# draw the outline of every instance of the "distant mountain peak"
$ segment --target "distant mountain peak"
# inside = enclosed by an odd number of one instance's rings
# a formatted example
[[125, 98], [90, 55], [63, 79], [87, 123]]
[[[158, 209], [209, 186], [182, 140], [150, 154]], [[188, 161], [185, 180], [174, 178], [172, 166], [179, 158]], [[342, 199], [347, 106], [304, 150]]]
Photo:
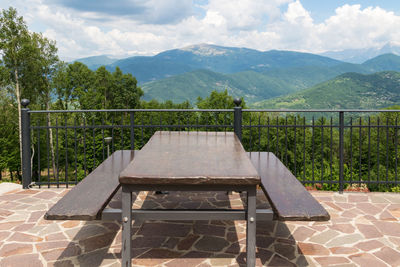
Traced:
[[378, 56], [384, 54], [392, 53], [390, 54], [400, 55], [400, 43], [391, 41], [380, 47], [374, 47], [355, 49], [349, 49], [338, 51], [329, 51], [319, 54], [321, 55], [348, 62], [353, 63], [361, 63]]
[[231, 50], [229, 48], [203, 43], [201, 44], [192, 45], [179, 49], [180, 50], [191, 52], [194, 54], [202, 56], [218, 56], [225, 55]]
[[94, 70], [103, 65], [108, 65], [113, 63], [117, 61], [118, 59], [110, 57], [111, 56], [105, 55], [100, 55], [96, 56], [93, 56], [82, 58], [77, 59], [73, 60], [73, 62], [78, 61], [76, 62], [80, 62], [86, 65], [91, 69]]
[[389, 41], [389, 42], [385, 44], [382, 48], [385, 47], [396, 48], [400, 46], [400, 42], [393, 41]]

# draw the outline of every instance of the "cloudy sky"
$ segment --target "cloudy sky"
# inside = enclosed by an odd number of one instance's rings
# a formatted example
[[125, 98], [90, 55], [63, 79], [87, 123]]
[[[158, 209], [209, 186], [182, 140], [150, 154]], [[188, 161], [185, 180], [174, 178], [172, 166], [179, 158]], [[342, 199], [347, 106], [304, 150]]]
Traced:
[[31, 31], [42, 32], [46, 37], [56, 40], [61, 58], [68, 59], [105, 54], [117, 57], [140, 55], [153, 55], [162, 51], [202, 43], [253, 48], [263, 51], [273, 49], [303, 51], [316, 53], [336, 50], [380, 47], [390, 42], [395, 45], [400, 45], [400, 0], [394, 0], [238, 0], [87, 0], [0, 0], [0, 8], [4, 9], [13, 6], [23, 16]]

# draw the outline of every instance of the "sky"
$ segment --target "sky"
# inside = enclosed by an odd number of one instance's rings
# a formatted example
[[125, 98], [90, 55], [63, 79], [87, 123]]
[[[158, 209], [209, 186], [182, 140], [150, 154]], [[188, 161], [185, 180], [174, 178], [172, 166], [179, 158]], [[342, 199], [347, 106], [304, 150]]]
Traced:
[[41, 32], [47, 37], [57, 42], [59, 56], [65, 60], [105, 54], [113, 57], [142, 56], [154, 55], [162, 51], [204, 43], [226, 46], [245, 47], [265, 51], [273, 49], [298, 51], [316, 53], [349, 49], [378, 48], [386, 44], [400, 45], [400, 0], [240, 0], [66, 0], [0, 0], [0, 9], [6, 9], [12, 5], [23, 16], [30, 30], [36, 32]]

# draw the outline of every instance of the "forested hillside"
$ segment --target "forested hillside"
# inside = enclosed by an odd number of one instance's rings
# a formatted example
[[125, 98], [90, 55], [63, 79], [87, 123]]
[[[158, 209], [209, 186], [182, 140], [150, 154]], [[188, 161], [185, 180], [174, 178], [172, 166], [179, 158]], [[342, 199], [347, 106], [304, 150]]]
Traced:
[[258, 100], [271, 98], [277, 96], [293, 92], [297, 90], [291, 83], [253, 71], [248, 71], [231, 74], [223, 74], [214, 72], [207, 70], [198, 70], [187, 73], [178, 75], [158, 81], [147, 83], [142, 86], [145, 100], [156, 99], [160, 101], [170, 100], [177, 102], [188, 101], [195, 104], [197, 97], [205, 97], [209, 95], [211, 91], [215, 90], [220, 91], [228, 90], [231, 95], [237, 97], [244, 97], [246, 101], [253, 102]]
[[318, 109], [377, 109], [391, 106], [396, 104], [400, 104], [400, 72], [386, 71], [368, 75], [356, 73], [346, 73], [326, 82], [321, 83], [309, 89], [295, 93], [289, 95], [255, 103], [251, 106], [258, 108], [297, 109], [305, 109], [309, 108]]
[[371, 72], [376, 72], [388, 70], [396, 71], [400, 71], [400, 56], [397, 56], [393, 54], [385, 54], [376, 57], [367, 61], [362, 64], [362, 66]]

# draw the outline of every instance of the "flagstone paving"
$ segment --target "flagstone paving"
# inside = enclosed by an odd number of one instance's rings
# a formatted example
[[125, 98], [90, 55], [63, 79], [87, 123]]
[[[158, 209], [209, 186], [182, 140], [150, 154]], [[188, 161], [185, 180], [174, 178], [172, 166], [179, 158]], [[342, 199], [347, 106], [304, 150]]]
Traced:
[[[284, 222], [271, 221], [257, 222], [257, 266], [400, 266], [400, 194], [390, 193], [343, 193], [314, 191], [313, 196], [330, 212], [331, 220], [327, 222]], [[0, 196], [0, 266], [120, 266], [121, 236], [120, 224], [116, 222], [48, 221], [43, 219], [44, 212], [66, 193], [68, 189], [46, 189], [14, 190]], [[132, 245], [134, 258], [132, 260], [132, 266], [245, 266], [245, 221], [149, 221], [144, 223], [134, 222], [133, 226], [134, 232]], [[224, 192], [214, 193], [171, 193], [167, 195], [157, 195], [152, 192], [135, 196], [134, 208], [210, 208], [221, 207], [242, 208], [241, 194], [235, 192], [229, 195]], [[258, 206], [266, 206], [265, 198], [259, 191]], [[109, 205], [113, 207], [119, 206], [118, 202], [114, 202]]]

